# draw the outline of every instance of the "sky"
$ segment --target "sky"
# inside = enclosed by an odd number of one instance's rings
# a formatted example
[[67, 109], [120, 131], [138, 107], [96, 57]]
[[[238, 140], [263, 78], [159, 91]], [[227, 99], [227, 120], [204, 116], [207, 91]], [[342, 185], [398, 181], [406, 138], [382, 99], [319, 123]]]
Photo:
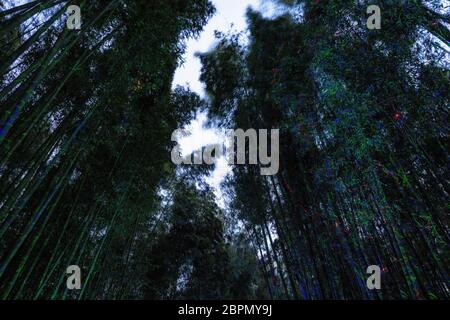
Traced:
[[259, 0], [211, 0], [216, 8], [216, 14], [211, 18], [198, 39], [192, 39], [187, 42], [187, 50], [184, 56], [186, 61], [184, 65], [176, 70], [173, 86], [180, 85], [184, 85], [188, 84], [192, 90], [203, 96], [204, 92], [204, 88], [199, 79], [201, 65], [199, 60], [194, 56], [196, 52], [206, 52], [213, 47], [215, 42], [214, 33], [215, 30], [226, 32], [231, 29], [239, 31], [245, 30], [247, 26], [245, 15], [247, 7], [251, 6], [255, 9], [260, 9]]
[[[176, 70], [172, 86], [173, 88], [179, 85], [188, 87], [195, 92], [201, 97], [205, 97], [205, 89], [203, 83], [199, 81], [201, 66], [200, 60], [194, 55], [198, 52], [208, 52], [213, 48], [216, 42], [214, 35], [215, 30], [225, 33], [230, 31], [239, 32], [247, 30], [246, 12], [248, 7], [258, 10], [264, 17], [272, 17], [277, 14], [281, 13], [280, 8], [275, 7], [272, 1], [268, 0], [210, 0], [216, 8], [216, 13], [209, 21], [200, 35], [198, 39], [191, 39], [186, 43], [187, 47], [183, 59], [185, 63]], [[182, 149], [183, 156], [188, 155], [204, 146], [217, 143], [223, 143], [225, 138], [223, 133], [213, 128], [206, 128], [206, 124], [208, 120], [206, 114], [200, 113], [186, 128], [191, 134], [187, 137], [181, 139], [179, 143]], [[229, 173], [231, 173], [231, 169], [224, 157], [217, 159], [215, 169], [210, 176], [206, 178], [206, 182], [213, 188], [216, 196], [218, 205], [224, 209], [224, 200], [220, 188], [220, 184]]]
[[[248, 7], [250, 6], [254, 9], [263, 9], [260, 4], [260, 0], [211, 0], [216, 8], [216, 14], [211, 18], [198, 39], [192, 39], [187, 42], [187, 49], [183, 59], [186, 61], [176, 71], [173, 83], [173, 87], [178, 85], [187, 86], [202, 97], [206, 96], [205, 95], [204, 85], [199, 81], [201, 66], [199, 59], [195, 55], [196, 52], [206, 52], [213, 48], [215, 43], [214, 31], [217, 30], [225, 33], [231, 30], [239, 32], [247, 29], [247, 24], [245, 14]], [[208, 119], [205, 114], [198, 114], [195, 120], [185, 128], [190, 131], [191, 135], [179, 141], [184, 155], [189, 154], [203, 146], [224, 141], [220, 132], [213, 128], [204, 128]], [[216, 167], [211, 176], [205, 180], [215, 191], [219, 206], [223, 207], [224, 205], [222, 194], [219, 186], [227, 174], [231, 172], [231, 169], [224, 158], [219, 158], [216, 163]], [[265, 4], [264, 9], [270, 11]]]

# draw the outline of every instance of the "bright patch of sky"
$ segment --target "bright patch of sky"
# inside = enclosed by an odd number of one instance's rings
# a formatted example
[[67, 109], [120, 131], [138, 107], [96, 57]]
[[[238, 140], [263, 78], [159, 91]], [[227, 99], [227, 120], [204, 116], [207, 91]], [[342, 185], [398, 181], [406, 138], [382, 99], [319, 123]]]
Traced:
[[254, 9], [270, 14], [275, 10], [271, 4], [271, 1], [265, 0], [211, 0], [216, 8], [216, 14], [211, 18], [198, 39], [190, 39], [187, 43], [187, 49], [184, 56], [185, 62], [182, 66], [177, 69], [172, 86], [180, 85], [184, 86], [189, 85], [190, 89], [204, 97], [204, 86], [199, 80], [201, 64], [198, 58], [194, 57], [196, 52], [206, 52], [213, 48], [215, 43], [214, 31], [217, 30], [226, 33], [231, 30], [242, 31], [247, 29], [247, 24], [245, 15], [248, 7], [250, 6]]
[[[199, 81], [200, 76], [201, 64], [199, 59], [194, 55], [198, 52], [207, 52], [214, 48], [216, 41], [214, 34], [215, 30], [225, 33], [231, 32], [239, 32], [247, 30], [246, 12], [249, 6], [256, 10], [262, 12], [264, 16], [272, 16], [277, 10], [269, 0], [211, 0], [216, 8], [216, 12], [197, 39], [191, 39], [186, 43], [187, 47], [185, 54], [183, 58], [184, 62], [176, 71], [173, 83], [173, 87], [179, 85], [188, 87], [202, 97], [205, 97], [205, 91], [204, 84]], [[190, 132], [190, 136], [180, 139], [179, 143], [181, 146], [183, 155], [187, 155], [200, 148], [207, 145], [224, 142], [224, 134], [214, 128], [207, 128], [206, 124], [208, 120], [206, 114], [200, 112], [195, 119], [185, 128]], [[231, 169], [224, 157], [217, 159], [215, 169], [211, 175], [205, 180], [215, 191], [219, 206], [224, 207], [224, 200], [220, 188], [220, 184], [231, 171]]]

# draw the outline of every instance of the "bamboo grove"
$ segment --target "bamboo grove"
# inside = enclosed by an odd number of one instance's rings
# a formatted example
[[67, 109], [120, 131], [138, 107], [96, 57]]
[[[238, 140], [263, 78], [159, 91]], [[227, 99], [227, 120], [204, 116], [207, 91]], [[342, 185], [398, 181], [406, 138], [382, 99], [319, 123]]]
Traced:
[[[249, 40], [243, 41], [244, 34], [217, 33], [217, 45], [209, 52], [199, 54], [208, 100], [204, 100], [186, 88], [171, 89], [174, 72], [182, 61], [186, 39], [197, 37], [216, 10], [208, 0], [73, 0], [37, 0], [0, 8], [0, 299], [417, 299], [445, 299], [450, 297], [448, 278], [449, 236], [448, 116], [450, 97], [450, 17], [442, 1], [273, 0], [285, 13], [270, 19], [251, 9], [247, 12]], [[280, 128], [280, 170], [275, 176], [262, 176], [256, 165], [236, 165], [222, 186], [226, 208], [218, 207], [212, 188], [204, 182], [211, 169], [203, 166], [177, 167], [170, 160], [171, 132], [188, 124], [198, 110], [206, 110], [213, 124], [226, 128]], [[73, 291], [66, 288], [66, 267], [77, 264], [82, 270], [82, 289]], [[76, 4], [83, 11], [83, 24], [80, 30], [66, 29], [67, 7]], [[382, 9], [382, 27], [378, 30], [368, 30], [366, 7], [374, 3]], [[382, 270], [382, 290], [368, 290], [366, 267], [377, 264]]]

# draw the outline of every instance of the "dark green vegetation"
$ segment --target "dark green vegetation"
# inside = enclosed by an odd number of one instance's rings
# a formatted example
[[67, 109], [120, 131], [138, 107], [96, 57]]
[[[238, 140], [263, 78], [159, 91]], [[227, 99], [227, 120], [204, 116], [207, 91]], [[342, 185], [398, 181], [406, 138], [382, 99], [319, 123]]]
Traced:
[[[448, 49], [432, 39], [450, 43], [449, 17], [437, 11], [441, 1], [370, 1], [328, 0], [282, 1], [290, 13], [270, 21], [249, 10], [250, 42], [245, 47], [237, 35], [218, 35], [218, 45], [214, 51], [200, 55], [203, 64], [202, 77], [210, 97], [209, 105], [187, 89], [170, 90], [173, 75], [183, 52], [183, 41], [198, 34], [215, 11], [207, 0], [97, 1], [41, 0], [0, 13], [0, 299], [176, 299], [183, 298], [368, 299], [425, 299], [448, 298], [449, 233], [448, 120], [450, 93]], [[236, 166], [224, 186], [229, 206], [225, 211], [217, 207], [211, 189], [201, 181], [210, 168], [188, 167], [178, 173], [170, 158], [172, 131], [188, 123], [196, 110], [206, 108], [217, 124], [230, 128], [280, 128], [280, 172], [275, 176], [260, 176], [258, 166]], [[70, 3], [82, 7], [83, 25], [80, 31], [65, 28], [65, 10]], [[82, 268], [82, 291], [67, 291], [65, 270], [71, 264]], [[382, 268], [382, 291], [371, 291], [366, 288], [366, 267], [375, 264]], [[379, 4], [382, 9], [382, 30], [366, 29], [367, 4]]]

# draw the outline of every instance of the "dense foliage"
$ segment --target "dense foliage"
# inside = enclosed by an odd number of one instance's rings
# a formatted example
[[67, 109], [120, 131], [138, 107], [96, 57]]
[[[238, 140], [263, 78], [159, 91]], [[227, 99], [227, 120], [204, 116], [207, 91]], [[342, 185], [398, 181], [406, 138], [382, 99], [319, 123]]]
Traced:
[[[202, 80], [206, 83], [211, 100], [210, 115], [226, 125], [242, 128], [280, 128], [280, 171], [275, 177], [264, 177], [252, 166], [235, 166], [233, 179], [228, 183], [233, 209], [246, 224], [249, 236], [257, 242], [267, 274], [276, 275], [280, 284], [272, 286], [271, 297], [312, 299], [405, 298], [430, 299], [448, 297], [448, 220], [449, 198], [448, 163], [448, 116], [450, 93], [447, 47], [435, 37], [449, 44], [448, 17], [431, 10], [439, 3], [378, 1], [290, 1], [287, 13], [275, 19], [265, 19], [258, 12], [248, 11], [251, 35], [249, 46], [242, 45], [238, 35], [218, 35], [220, 42], [214, 51], [201, 55], [203, 66]], [[380, 265], [383, 275], [383, 288], [379, 291], [368, 290], [366, 268], [370, 265]], [[382, 8], [382, 29], [369, 30], [366, 26], [366, 7], [375, 3]]]
[[[286, 13], [270, 19], [251, 9], [247, 14], [250, 38], [247, 44], [240, 35], [217, 33], [217, 45], [211, 52], [199, 54], [203, 66], [201, 80], [206, 84], [208, 102], [186, 88], [171, 89], [174, 72], [181, 61], [185, 40], [197, 36], [215, 11], [209, 0], [154, 0], [150, 1], [88, 0], [38, 0], [0, 10], [0, 299], [258, 299], [427, 299], [448, 298], [449, 192], [448, 163], [450, 82], [449, 71], [450, 16], [440, 9], [443, 1], [372, 1], [328, 0], [276, 1]], [[227, 128], [280, 128], [280, 170], [276, 176], [262, 176], [256, 165], [236, 165], [224, 185], [226, 209], [218, 208], [211, 188], [203, 181], [212, 168], [200, 166], [177, 167], [170, 161], [172, 131], [187, 124], [199, 109], [208, 111], [213, 122]], [[82, 7], [83, 25], [79, 31], [66, 28], [66, 8], [73, 3]], [[78, 264], [82, 270], [82, 290], [66, 289], [66, 267]], [[378, 4], [382, 9], [382, 28], [374, 31], [366, 27], [368, 4]], [[366, 267], [379, 264], [382, 271], [382, 290], [368, 290]]]

